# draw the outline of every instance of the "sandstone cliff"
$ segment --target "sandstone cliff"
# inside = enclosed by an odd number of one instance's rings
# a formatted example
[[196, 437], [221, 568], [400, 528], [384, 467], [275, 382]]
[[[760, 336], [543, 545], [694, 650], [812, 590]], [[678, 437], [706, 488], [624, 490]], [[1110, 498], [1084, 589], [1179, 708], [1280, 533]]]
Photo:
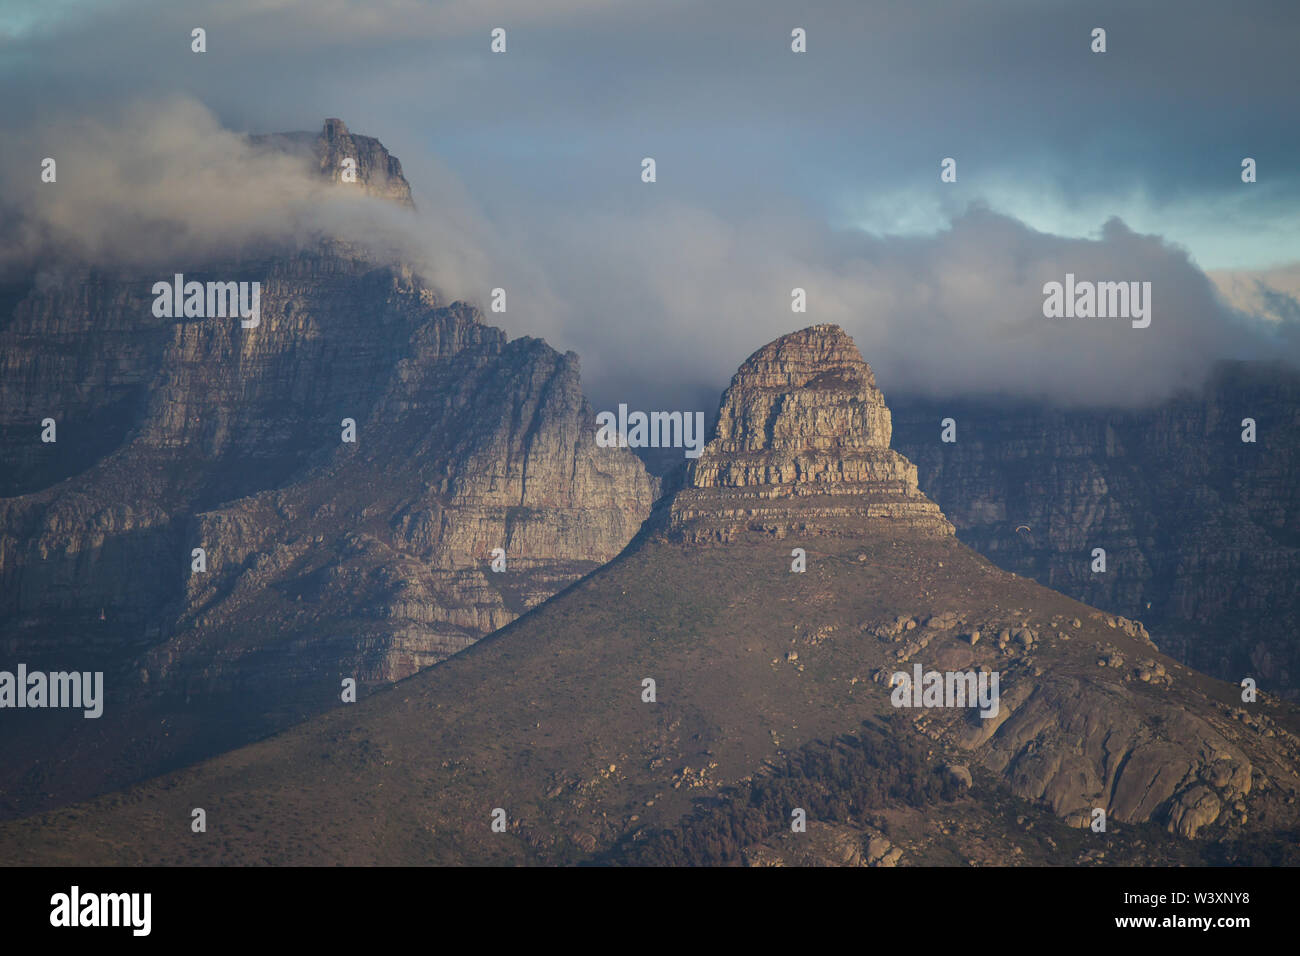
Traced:
[[845, 533], [875, 524], [943, 536], [954, 531], [935, 505], [918, 490], [916, 467], [890, 448], [891, 415], [869, 369], [850, 338], [837, 326], [819, 325], [782, 337], [750, 356], [741, 366], [723, 397], [715, 436], [689, 468], [685, 488], [674, 497], [671, 515], [672, 529], [692, 540], [725, 539], [742, 530], [758, 530], [781, 537], [794, 533]]
[[[920, 484], [952, 520], [961, 539], [1000, 565], [1098, 607], [1145, 622], [1159, 633], [1161, 649], [1194, 667], [1235, 683], [1248, 675], [1273, 692], [1300, 697], [1300, 486], [1300, 374], [1280, 366], [1257, 363], [1224, 363], [1204, 389], [1151, 408], [1128, 411], [1060, 408], [972, 399], [936, 400], [901, 399], [895, 402], [895, 446], [917, 465]], [[940, 420], [951, 416], [957, 421], [957, 442], [940, 442]], [[1099, 546], [1107, 551], [1107, 572], [1092, 572], [1091, 550]], [[1243, 418], [1257, 421], [1257, 442], [1241, 442]]]
[[[98, 734], [120, 717], [159, 750], [104, 770], [107, 784], [193, 757], [186, 732], [159, 724], [173, 712], [152, 698], [175, 698], [231, 732], [207, 746], [227, 747], [339, 701], [341, 679], [355, 677], [363, 689], [407, 676], [493, 631], [617, 554], [637, 532], [657, 495], [657, 483], [627, 450], [596, 447], [594, 416], [582, 393], [577, 357], [528, 338], [510, 340], [464, 303], [446, 303], [410, 269], [368, 261], [339, 238], [324, 237], [311, 249], [256, 252], [237, 262], [187, 267], [187, 278], [261, 282], [261, 325], [246, 329], [230, 318], [157, 318], [151, 312], [153, 275], [111, 275], [69, 266], [61, 283], [24, 288], [0, 326], [0, 431], [6, 463], [0, 508], [0, 646], [8, 663], [106, 671], [108, 703]], [[378, 144], [331, 121], [313, 142], [327, 175], [340, 149], [360, 158], [361, 185], [381, 198], [410, 202], [400, 167]], [[40, 747], [14, 744], [1, 753], [10, 812], [52, 799], [87, 776], [38, 766]], [[60, 754], [105, 749], [76, 727]], [[41, 443], [39, 422], [56, 419], [57, 443]], [[355, 421], [356, 442], [342, 442], [344, 418]], [[195, 548], [205, 551], [206, 570], [192, 570]], [[490, 569], [496, 548], [504, 550], [505, 570]]]

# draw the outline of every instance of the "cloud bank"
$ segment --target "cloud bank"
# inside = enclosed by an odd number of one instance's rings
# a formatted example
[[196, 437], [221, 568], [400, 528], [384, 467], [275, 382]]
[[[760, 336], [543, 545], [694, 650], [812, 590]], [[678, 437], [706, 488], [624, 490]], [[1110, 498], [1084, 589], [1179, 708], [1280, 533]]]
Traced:
[[[588, 391], [598, 406], [706, 407], [751, 350], [800, 325], [836, 321], [854, 336], [886, 391], [996, 393], [1068, 403], [1137, 405], [1196, 385], [1218, 357], [1296, 357], [1295, 300], [1284, 271], [1255, 271], [1299, 259], [1300, 168], [1293, 61], [1294, 4], [1260, 0], [1228, 10], [1214, 2], [1098, 3], [1087, 9], [1015, 0], [889, 5], [830, 0], [696, 3], [328, 1], [274, 0], [31, 4], [0, 15], [0, 76], [8, 92], [0, 140], [0, 269], [38, 269], [61, 255], [126, 266], [197, 258], [331, 231], [412, 263], [447, 295], [485, 305], [494, 286], [509, 290], [509, 311], [486, 320], [581, 354]], [[324, 116], [341, 116], [355, 133], [378, 136], [402, 161], [420, 209], [418, 216], [322, 188], [291, 159], [253, 152], [239, 133], [318, 129]], [[1150, 329], [1115, 320], [1052, 320], [1042, 317], [1042, 286], [1072, 273], [1081, 279], [1151, 281], [1154, 313]], [[1109, 30], [1110, 52], [1094, 57], [1084, 41], [1099, 22]], [[1260, 182], [1244, 187], [1236, 173], [1243, 154], [1259, 159]], [[54, 155], [60, 165], [58, 186], [39, 183], [39, 160]], [[789, 53], [790, 26], [808, 28], [809, 53]], [[958, 157], [959, 182], [940, 185], [938, 160]], [[488, 30], [509, 29], [509, 53], [489, 53]], [[659, 183], [639, 182], [640, 159], [658, 158]], [[207, 28], [209, 53], [190, 52], [189, 29]], [[790, 312], [790, 289], [806, 289], [808, 312]]]

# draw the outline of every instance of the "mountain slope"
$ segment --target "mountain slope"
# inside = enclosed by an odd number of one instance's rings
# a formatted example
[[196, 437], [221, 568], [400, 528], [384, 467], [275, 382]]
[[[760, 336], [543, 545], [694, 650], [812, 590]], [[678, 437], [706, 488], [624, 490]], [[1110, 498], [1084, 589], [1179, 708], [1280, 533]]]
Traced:
[[[888, 444], [875, 392], [841, 331], [822, 325], [780, 339], [775, 354], [815, 356], [829, 344], [855, 374], [824, 377], [825, 362], [786, 362], [783, 384], [755, 385], [772, 347], [745, 364], [723, 401], [724, 410], [754, 406], [754, 388], [775, 388], [775, 398], [743, 444], [760, 458], [778, 450], [794, 471], [826, 494], [796, 495], [787, 481], [743, 485], [766, 502], [706, 501], [718, 473], [755, 475], [720, 431], [688, 478], [687, 508], [662, 509], [625, 554], [493, 635], [425, 672], [272, 738], [90, 804], [0, 825], [2, 862], [155, 863], [532, 863], [682, 861], [682, 834], [728, 832], [712, 857], [694, 840], [692, 862], [950, 863], [955, 862], [1201, 862], [1294, 841], [1297, 749], [1295, 710], [1269, 699], [1243, 706], [1237, 689], [1188, 670], [1157, 652], [1141, 625], [1111, 617], [991, 565], [945, 531], [918, 497], [902, 509], [872, 507], [900, 502], [899, 460], [874, 454], [875, 476], [850, 463], [858, 452]], [[939, 671], [997, 671], [1002, 682], [998, 716], [985, 720], [966, 708], [901, 709], [891, 703], [890, 674], [916, 664]], [[800, 791], [808, 795], [809, 833], [792, 833], [784, 824]], [[1110, 820], [1104, 835], [1083, 828], [1099, 806]], [[195, 807], [207, 812], [207, 833], [189, 829]], [[807, 571], [791, 572], [793, 548], [806, 549]], [[490, 828], [496, 808], [505, 810], [506, 833]], [[655, 702], [643, 700], [645, 678], [655, 680]]]

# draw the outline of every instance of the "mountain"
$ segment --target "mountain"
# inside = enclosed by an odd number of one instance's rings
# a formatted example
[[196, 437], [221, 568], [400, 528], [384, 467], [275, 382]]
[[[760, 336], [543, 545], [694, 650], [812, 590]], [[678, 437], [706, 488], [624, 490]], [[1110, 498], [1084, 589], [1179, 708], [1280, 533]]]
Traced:
[[[510, 340], [465, 303], [444, 301], [411, 269], [371, 261], [345, 236], [321, 236], [310, 248], [250, 250], [236, 262], [198, 262], [182, 270], [187, 280], [260, 282], [260, 322], [246, 329], [237, 317], [158, 317], [151, 288], [182, 265], [147, 274], [117, 274], [64, 264], [58, 282], [32, 281], [9, 288], [0, 336], [0, 451], [6, 463], [0, 506], [0, 645], [9, 668], [104, 670], [107, 702], [99, 721], [57, 712], [12, 712], [0, 755], [0, 807], [8, 816], [88, 796], [237, 745], [340, 702], [342, 680], [355, 678], [362, 691], [409, 675], [492, 632], [621, 552], [648, 515], [659, 485], [629, 451], [596, 447], [594, 414], [582, 394], [578, 357], [529, 338]], [[303, 155], [303, 175], [335, 175], [341, 157], [357, 158], [358, 184], [378, 201], [412, 204], [400, 164], [378, 142], [329, 119], [321, 133], [262, 137], [261, 145]], [[41, 441], [46, 417], [56, 422], [55, 442]], [[497, 548], [504, 552], [504, 570], [491, 569]]]
[[[661, 505], [622, 555], [471, 647], [399, 683], [247, 747], [83, 805], [0, 825], [0, 863], [316, 863], [428, 863], [1073, 864], [1297, 862], [1297, 709], [1266, 695], [1246, 704], [1238, 688], [1192, 671], [1160, 652], [1142, 624], [1109, 615], [997, 567], [958, 541], [934, 506], [916, 488], [910, 463], [889, 450], [889, 413], [856, 346], [835, 326], [818, 326], [783, 337], [747, 359], [723, 399], [719, 428], [673, 501]], [[902, 706], [894, 676], [916, 668], [999, 681], [994, 706]], [[205, 810], [206, 830], [192, 829], [195, 809]]]
[[[1248, 676], [1270, 691], [1294, 700], [1300, 698], [1300, 428], [1300, 373], [1281, 364], [1224, 362], [1200, 392], [1185, 394], [1154, 407], [1130, 410], [1073, 409], [990, 400], [905, 398], [895, 402], [895, 446], [917, 464], [920, 487], [945, 510], [963, 541], [1001, 566], [1113, 613], [1141, 619], [1161, 635], [1161, 647], [1178, 661], [1234, 683]], [[1092, 571], [1092, 549], [1106, 549], [1107, 571]], [[941, 420], [956, 422], [955, 442], [941, 442]], [[1242, 442], [1244, 418], [1255, 420], [1255, 442]]]

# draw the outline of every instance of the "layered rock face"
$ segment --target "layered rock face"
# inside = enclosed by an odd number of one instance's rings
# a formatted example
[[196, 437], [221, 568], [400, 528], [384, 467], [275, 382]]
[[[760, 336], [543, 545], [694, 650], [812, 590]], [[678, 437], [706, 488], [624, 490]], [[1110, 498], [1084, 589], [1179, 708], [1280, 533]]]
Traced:
[[[1300, 697], [1300, 490], [1300, 374], [1280, 366], [1257, 363], [1224, 363], [1203, 390], [1151, 408], [1128, 411], [1056, 408], [971, 400], [900, 400], [895, 403], [895, 445], [918, 465], [920, 485], [955, 523], [960, 538], [1002, 566], [1108, 611], [1143, 620], [1160, 634], [1161, 647], [1177, 659], [1234, 683], [1249, 675], [1273, 692]], [[957, 442], [940, 442], [940, 420], [949, 416], [957, 421]], [[1107, 572], [1092, 571], [1092, 548], [1107, 550]], [[1256, 420], [1257, 442], [1242, 442], [1243, 418]]]
[[[343, 677], [368, 686], [400, 679], [471, 644], [618, 554], [649, 514], [658, 486], [631, 452], [596, 447], [594, 415], [582, 393], [577, 357], [528, 338], [511, 341], [464, 303], [446, 303], [407, 268], [370, 262], [344, 241], [323, 238], [315, 249], [269, 253], [187, 269], [185, 278], [260, 281], [260, 325], [243, 329], [238, 318], [158, 318], [152, 313], [152, 283], [171, 274], [113, 275], [70, 269], [61, 283], [19, 290], [0, 328], [0, 431], [6, 463], [0, 508], [0, 645], [5, 661], [47, 669], [105, 670], [107, 703], [100, 729], [155, 697], [238, 714], [244, 739], [339, 701]], [[378, 144], [329, 123], [315, 145], [326, 158], [342, 149], [358, 157], [362, 189], [409, 203], [399, 165]], [[154, 728], [162, 752], [132, 762], [131, 773], [144, 776], [169, 758], [185, 759], [185, 733]], [[59, 779], [18, 759], [0, 767], [12, 781], [30, 771], [37, 796], [59, 791]], [[40, 421], [57, 420], [57, 442], [42, 444]], [[345, 419], [352, 420], [356, 441], [344, 441]], [[501, 552], [505, 570], [493, 570], [494, 548]]]
[[916, 467], [890, 448], [891, 418], [873, 375], [852, 340], [836, 325], [818, 325], [784, 336], [749, 356], [724, 394], [715, 435], [689, 469], [686, 486], [673, 500], [671, 529], [689, 540], [728, 540], [741, 530], [756, 530], [782, 537], [792, 533], [846, 533], [876, 526], [944, 536], [954, 531], [937, 506], [918, 491]]

